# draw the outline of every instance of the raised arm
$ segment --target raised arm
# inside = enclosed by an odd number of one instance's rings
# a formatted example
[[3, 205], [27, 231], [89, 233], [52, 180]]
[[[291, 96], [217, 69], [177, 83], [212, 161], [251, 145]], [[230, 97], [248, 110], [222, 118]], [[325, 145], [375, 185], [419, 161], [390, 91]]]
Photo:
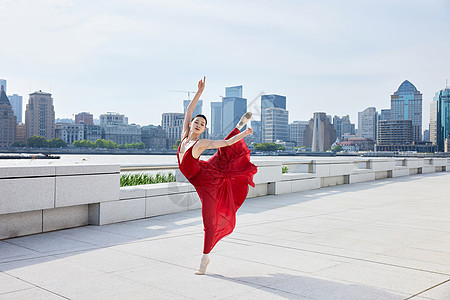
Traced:
[[200, 80], [198, 84], [198, 90], [195, 95], [194, 97], [189, 104], [187, 108], [185, 117], [183, 125], [182, 135], [181, 136], [181, 140], [189, 134], [189, 125], [191, 121], [193, 112], [203, 91], [205, 87], [205, 85], [206, 77], [204, 76], [203, 80]]

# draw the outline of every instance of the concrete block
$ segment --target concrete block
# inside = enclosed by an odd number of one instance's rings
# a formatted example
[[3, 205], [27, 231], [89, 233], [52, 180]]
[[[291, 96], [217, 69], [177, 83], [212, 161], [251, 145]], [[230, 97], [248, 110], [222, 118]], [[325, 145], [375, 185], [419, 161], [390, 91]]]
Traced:
[[98, 225], [101, 225], [114, 223], [132, 220], [141, 219], [146, 217], [146, 200], [144, 197], [142, 198], [121, 200], [117, 201], [112, 201], [99, 203], [99, 220]]
[[4, 166], [0, 167], [0, 179], [5, 178], [14, 178], [35, 177], [48, 177], [55, 176], [55, 166], [31, 166]]
[[146, 193], [146, 197], [160, 196], [163, 195], [175, 194], [184, 193], [192, 191], [193, 187], [190, 183], [176, 182], [172, 182], [168, 183], [163, 183], [144, 185], [140, 186], [140, 187], [145, 189]]
[[192, 191], [188, 193], [184, 193], [165, 195], [161, 196], [147, 197], [146, 200], [146, 217], [149, 217], [179, 212], [187, 211], [189, 207], [194, 205], [194, 196]]
[[422, 170], [422, 168], [409, 168], [409, 175], [421, 174]]
[[56, 192], [55, 207], [60, 207], [94, 203], [109, 201], [119, 200], [120, 192], [120, 174], [104, 174], [100, 175], [70, 176], [64, 176], [56, 177]]
[[335, 176], [352, 174], [355, 168], [353, 163], [349, 164], [339, 164], [329, 165], [329, 176]]
[[392, 161], [373, 161], [372, 166], [372, 170], [377, 172], [380, 171], [385, 171], [392, 170], [395, 166], [395, 161], [391, 160]]
[[115, 165], [89, 164], [82, 164], [80, 165], [70, 165], [56, 166], [56, 171], [55, 169], [56, 176], [75, 175], [100, 174], [120, 173], [120, 164]]
[[192, 193], [189, 193], [189, 194], [192, 198], [191, 197], [191, 201], [188, 202], [188, 206], [187, 210], [191, 210], [200, 209], [202, 206], [201, 200], [196, 192]]
[[120, 200], [128, 199], [145, 198], [146, 196], [146, 189], [140, 186], [128, 186], [126, 187], [120, 187]]
[[31, 211], [18, 213], [8, 214], [0, 214], [0, 239], [4, 239], [21, 236], [39, 233], [43, 232], [42, 231], [42, 210], [35, 211]]
[[314, 174], [318, 177], [326, 177], [330, 175], [330, 165], [326, 164], [317, 164], [316, 162], [315, 168], [315, 172]]
[[259, 174], [259, 176], [255, 176], [254, 179], [255, 184], [257, 184], [271, 182], [281, 181], [282, 169], [281, 161], [280, 164], [275, 166], [260, 167], [258, 168], [258, 172], [255, 174]]
[[295, 180], [291, 182], [291, 192], [293, 193], [298, 192], [315, 189], [319, 189], [321, 184], [321, 179], [319, 178], [312, 178], [308, 179], [300, 180]]
[[415, 168], [422, 167], [423, 165], [423, 159], [415, 158], [409, 158], [407, 159], [406, 160], [406, 166], [409, 168]]
[[390, 178], [389, 174], [390, 172], [386, 170], [387, 171], [381, 171], [375, 172], [375, 179], [377, 180], [381, 179]]
[[322, 177], [321, 180], [321, 187], [326, 187], [331, 186], [340, 185], [345, 183], [345, 179], [344, 176], [331, 176], [327, 177]]
[[312, 173], [314, 169], [313, 166], [312, 162], [307, 163], [307, 162], [304, 163], [288, 165], [289, 174], [290, 173]]
[[401, 168], [397, 167], [392, 170], [392, 176], [393, 178], [405, 176], [409, 176], [409, 169], [405, 167], [403, 168]]
[[247, 197], [247, 198], [251, 198], [256, 197], [268, 195], [268, 184], [266, 183], [263, 183], [259, 184], [255, 184], [255, 186], [254, 188], [250, 186], [249, 189], [249, 193]]
[[55, 191], [55, 177], [36, 177], [38, 178], [6, 179], [1, 179], [0, 182], [0, 214], [4, 214], [52, 208], [54, 207]]
[[350, 175], [349, 179], [349, 183], [353, 183], [364, 182], [372, 181], [376, 179], [375, 172], [370, 171], [368, 172], [359, 172], [355, 174]]
[[284, 173], [286, 174], [282, 174], [282, 181], [300, 180], [307, 179], [315, 178], [317, 177], [313, 174], [307, 173]]
[[447, 159], [445, 158], [433, 158], [433, 165], [436, 166], [446, 166], [447, 164]]
[[436, 167], [433, 165], [424, 165], [422, 168], [422, 174], [428, 173], [432, 173], [436, 172]]
[[63, 207], [59, 208], [49, 209], [43, 210], [42, 218], [43, 222], [43, 232], [51, 231], [68, 228], [83, 226], [88, 225], [88, 205], [79, 205], [77, 206]]
[[277, 182], [274, 182], [274, 194], [277, 195], [284, 194], [288, 194], [292, 192], [291, 189], [291, 182], [293, 181], [281, 181]]

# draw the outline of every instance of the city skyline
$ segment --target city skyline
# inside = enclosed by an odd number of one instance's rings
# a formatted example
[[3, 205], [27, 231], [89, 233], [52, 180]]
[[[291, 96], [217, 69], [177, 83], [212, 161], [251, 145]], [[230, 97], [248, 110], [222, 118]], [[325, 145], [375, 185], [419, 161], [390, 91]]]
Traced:
[[[290, 113], [290, 120], [308, 120], [313, 112], [324, 111], [333, 115], [350, 115], [350, 120], [357, 120], [357, 112], [374, 105], [378, 111], [389, 106], [391, 95], [405, 79], [411, 81], [423, 95], [423, 129], [429, 123], [429, 107], [435, 93], [444, 88], [450, 69], [450, 42], [443, 38], [450, 29], [448, 15], [450, 5], [449, 1], [416, 1], [359, 1], [307, 3], [280, 1], [275, 3], [255, 1], [225, 3], [217, 2], [171, 1], [135, 2], [35, 1], [23, 5], [22, 1], [1, 1], [0, 6], [0, 33], [9, 46], [1, 48], [2, 66], [0, 78], [8, 80], [7, 95], [20, 94], [26, 102], [30, 93], [40, 90], [53, 94], [57, 118], [66, 118], [85, 110], [97, 115], [109, 111], [117, 111], [130, 117], [130, 123], [145, 124], [159, 124], [163, 112], [182, 112], [181, 102], [187, 95], [172, 93], [171, 90], [195, 91], [197, 82], [203, 75], [207, 76], [206, 88], [202, 97], [205, 107], [210, 107], [210, 103], [220, 101], [224, 88], [243, 84], [245, 97], [250, 105], [261, 92], [284, 95], [290, 99], [286, 108]], [[204, 113], [209, 117], [209, 109]]]

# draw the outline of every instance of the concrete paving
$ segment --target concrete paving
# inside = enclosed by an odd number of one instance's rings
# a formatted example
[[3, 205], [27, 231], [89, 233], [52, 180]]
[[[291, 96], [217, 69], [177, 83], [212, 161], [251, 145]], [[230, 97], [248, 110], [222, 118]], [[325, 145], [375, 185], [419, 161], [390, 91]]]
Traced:
[[217, 244], [211, 255], [211, 263], [205, 276], [193, 275], [201, 257], [203, 233], [199, 210], [104, 226], [90, 226], [0, 241], [0, 299], [321, 299], [450, 299], [450, 173], [433, 173], [364, 183], [338, 186], [279, 196], [270, 196], [248, 199], [240, 209], [235, 231]]

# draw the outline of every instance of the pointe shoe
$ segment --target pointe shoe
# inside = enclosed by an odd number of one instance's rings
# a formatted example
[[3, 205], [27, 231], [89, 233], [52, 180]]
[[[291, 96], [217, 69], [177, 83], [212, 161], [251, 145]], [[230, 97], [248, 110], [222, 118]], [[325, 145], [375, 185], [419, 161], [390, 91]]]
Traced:
[[208, 256], [207, 260], [204, 261], [202, 260], [199, 268], [198, 271], [195, 272], [196, 275], [204, 275], [206, 271], [207, 267], [208, 266], [210, 262], [210, 258]]
[[252, 113], [250, 112], [248, 112], [246, 113], [241, 117], [240, 121], [237, 126], [235, 127], [239, 129], [239, 130], [243, 128], [243, 126], [245, 126], [251, 118], [252, 117]]

